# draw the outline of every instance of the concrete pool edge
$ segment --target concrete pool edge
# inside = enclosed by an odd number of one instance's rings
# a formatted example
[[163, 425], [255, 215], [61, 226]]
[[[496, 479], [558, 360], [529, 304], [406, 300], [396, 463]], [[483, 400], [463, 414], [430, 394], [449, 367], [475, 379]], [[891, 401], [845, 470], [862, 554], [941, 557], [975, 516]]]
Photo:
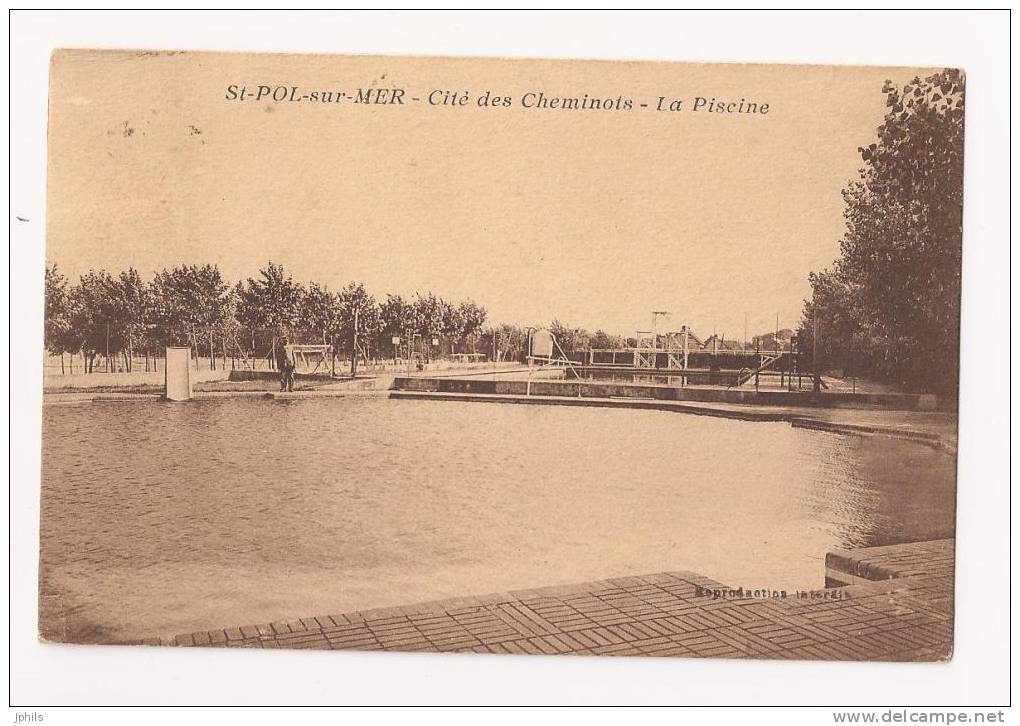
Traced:
[[[315, 390], [287, 392], [265, 391], [203, 391], [194, 393], [191, 400], [198, 401], [238, 398], [282, 400], [321, 398], [368, 397], [386, 397], [390, 390], [356, 387], [344, 389]], [[114, 402], [127, 402], [154, 401], [178, 404], [187, 402], [169, 402], [162, 394], [156, 393], [45, 393], [43, 397], [43, 406], [50, 406]]]
[[779, 597], [770, 591], [737, 590], [690, 571], [666, 572], [428, 602], [408, 606], [384, 608], [184, 634], [167, 639], [149, 638], [135, 644], [227, 647], [512, 653], [523, 654], [711, 657], [820, 660], [946, 661], [952, 656], [954, 540], [940, 540], [828, 553], [826, 572], [855, 571], [853, 584]]
[[836, 550], [828, 552], [825, 560], [826, 570], [826, 586], [839, 586], [869, 582], [930, 576], [952, 577], [955, 559], [955, 538], [871, 547], [855, 550]]
[[569, 398], [557, 396], [475, 393], [457, 393], [390, 390], [389, 397], [393, 399], [474, 402], [534, 405], [616, 408], [663, 411], [755, 422], [785, 422], [794, 427], [847, 435], [876, 435], [918, 443], [952, 455], [956, 455], [957, 447], [955, 442], [947, 440], [936, 432], [883, 425], [826, 421], [797, 409], [766, 408], [759, 405], [698, 403], [625, 398]]

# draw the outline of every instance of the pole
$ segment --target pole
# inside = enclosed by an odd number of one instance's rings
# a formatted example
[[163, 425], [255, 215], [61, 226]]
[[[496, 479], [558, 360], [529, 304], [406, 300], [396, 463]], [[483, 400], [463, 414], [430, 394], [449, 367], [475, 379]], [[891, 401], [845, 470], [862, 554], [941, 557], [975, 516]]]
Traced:
[[358, 321], [359, 319], [359, 307], [355, 307], [354, 316], [352, 342], [351, 371], [351, 377], [354, 378], [356, 374], [357, 352]]
[[850, 341], [850, 366], [852, 374], [852, 391], [855, 395], [856, 391], [856, 369], [855, 369], [853, 356], [854, 352], [854, 337], [851, 332]]
[[533, 351], [533, 335], [534, 329], [529, 326], [527, 330], [527, 353], [526, 357], [527, 365], [527, 373], [526, 396], [530, 396], [530, 391], [532, 375]]
[[688, 385], [689, 381], [687, 373], [689, 366], [689, 344], [690, 332], [687, 325], [683, 325], [681, 330], [682, 342], [683, 366], [684, 375], [681, 376], [681, 385], [684, 386]]
[[817, 395], [820, 391], [820, 378], [818, 370], [817, 355], [818, 329], [817, 319], [813, 317], [813, 345], [812, 358], [813, 380], [813, 392]]
[[791, 346], [791, 355], [794, 356], [794, 367], [796, 370], [798, 377], [798, 384], [797, 389], [799, 392], [802, 388], [801, 350], [803, 331], [796, 336], [796, 353]]
[[792, 378], [794, 370], [794, 365], [793, 361], [794, 353], [794, 341], [795, 337], [791, 335], [790, 348], [787, 360], [787, 390], [792, 393], [793, 387]]

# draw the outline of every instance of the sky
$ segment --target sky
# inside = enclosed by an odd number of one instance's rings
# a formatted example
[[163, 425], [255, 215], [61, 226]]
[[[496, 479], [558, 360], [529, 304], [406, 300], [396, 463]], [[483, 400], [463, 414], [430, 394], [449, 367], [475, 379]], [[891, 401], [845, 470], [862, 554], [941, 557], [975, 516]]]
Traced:
[[[795, 327], [809, 290], [808, 273], [832, 264], [844, 229], [841, 191], [862, 166], [857, 148], [872, 142], [885, 113], [883, 81], [904, 83], [925, 69], [850, 67], [391, 57], [56, 51], [51, 62], [46, 259], [73, 279], [92, 268], [118, 271], [133, 265], [146, 277], [170, 265], [214, 263], [230, 281], [254, 276], [267, 261], [281, 263], [299, 282], [317, 281], [336, 289], [355, 279], [377, 296], [431, 291], [450, 300], [472, 299], [486, 307], [491, 321], [541, 326], [553, 320], [628, 335], [653, 328], [652, 311], [670, 311], [659, 330], [688, 325], [704, 336], [716, 331], [732, 340], [782, 327]], [[404, 104], [327, 103], [229, 99], [231, 85], [254, 92], [259, 85], [297, 87], [299, 96], [321, 90], [404, 89]], [[524, 94], [541, 92], [547, 97], [631, 99], [630, 111], [523, 108]], [[711, 113], [690, 108], [696, 97], [769, 104], [768, 114]], [[428, 104], [432, 91], [468, 94], [466, 106]], [[513, 98], [512, 107], [479, 107], [476, 100], [485, 93]], [[683, 111], [656, 111], [659, 97], [683, 100]]]

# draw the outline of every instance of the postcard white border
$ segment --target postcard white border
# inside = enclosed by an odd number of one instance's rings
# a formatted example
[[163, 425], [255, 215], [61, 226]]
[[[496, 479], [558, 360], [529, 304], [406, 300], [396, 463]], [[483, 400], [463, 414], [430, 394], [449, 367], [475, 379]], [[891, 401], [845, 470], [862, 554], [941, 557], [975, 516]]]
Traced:
[[[1008, 17], [1002, 13], [787, 13], [755, 15], [735, 12], [586, 14], [505, 12], [420, 14], [403, 12], [300, 14], [148, 13], [15, 13], [11, 19], [11, 285], [11, 396], [12, 700], [20, 711], [50, 713], [56, 704], [533, 703], [855, 704], [876, 706], [1005, 704], [1007, 698], [1009, 411], [1007, 406], [1009, 313]], [[966, 164], [962, 376], [961, 380], [956, 654], [949, 665], [743, 662], [719, 660], [448, 656], [305, 652], [267, 652], [41, 645], [35, 637], [43, 266], [48, 54], [54, 47], [115, 47], [323, 53], [365, 53], [933, 66], [958, 66], [967, 72]], [[118, 722], [122, 715], [94, 711], [75, 714], [75, 723]], [[282, 715], [259, 711], [247, 719], [269, 723]]]

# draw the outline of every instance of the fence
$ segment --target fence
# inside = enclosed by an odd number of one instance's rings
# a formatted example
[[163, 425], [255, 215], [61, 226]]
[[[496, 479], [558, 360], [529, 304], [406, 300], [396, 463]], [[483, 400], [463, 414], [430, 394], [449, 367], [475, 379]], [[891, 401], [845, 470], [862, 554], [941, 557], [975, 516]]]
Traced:
[[447, 357], [465, 356], [486, 358], [447, 336], [401, 335], [399, 343], [394, 344], [391, 335], [358, 333], [355, 353], [355, 336], [351, 333], [326, 334], [306, 329], [247, 328], [172, 330], [152, 327], [134, 341], [111, 336], [103, 350], [84, 350], [58, 355], [47, 355], [44, 360], [44, 375], [48, 377], [89, 373], [124, 373], [161, 372], [165, 370], [164, 350], [171, 345], [190, 347], [192, 364], [195, 370], [219, 371], [240, 370], [276, 370], [285, 344], [332, 346], [333, 354], [329, 361], [319, 360], [317, 369], [331, 373], [351, 370], [352, 358], [356, 357], [358, 369], [377, 370], [406, 367], [409, 361], [431, 361]]

